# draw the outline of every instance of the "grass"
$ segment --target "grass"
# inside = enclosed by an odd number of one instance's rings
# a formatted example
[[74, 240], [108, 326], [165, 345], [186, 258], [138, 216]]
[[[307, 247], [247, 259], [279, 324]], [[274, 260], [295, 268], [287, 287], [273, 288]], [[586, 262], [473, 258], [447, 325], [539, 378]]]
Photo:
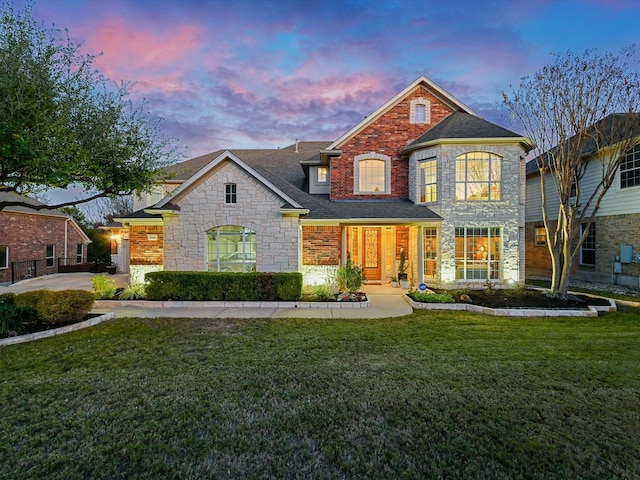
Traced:
[[360, 321], [338, 320], [261, 320], [123, 319], [57, 337], [0, 349], [0, 479], [171, 478], [545, 478], [638, 478], [640, 474], [640, 321], [637, 309], [627, 309], [595, 318], [508, 319], [465, 313], [420, 311], [404, 318]]

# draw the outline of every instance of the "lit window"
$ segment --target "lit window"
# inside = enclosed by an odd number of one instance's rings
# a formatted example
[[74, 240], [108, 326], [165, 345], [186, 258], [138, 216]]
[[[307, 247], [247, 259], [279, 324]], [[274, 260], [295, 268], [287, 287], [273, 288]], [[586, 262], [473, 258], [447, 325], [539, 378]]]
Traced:
[[317, 170], [317, 183], [320, 184], [324, 184], [328, 183], [328, 167], [319, 167]]
[[231, 183], [233, 184], [225, 184], [225, 204], [236, 204], [237, 202], [237, 188], [236, 184]]
[[640, 185], [640, 143], [626, 153], [620, 165], [620, 188], [626, 188]]
[[388, 194], [390, 190], [391, 158], [388, 156], [372, 152], [368, 154], [359, 155], [354, 158], [354, 179], [355, 181], [354, 190], [356, 194]]
[[424, 276], [430, 278], [436, 278], [437, 276], [438, 242], [437, 228], [424, 228]]
[[230, 225], [212, 228], [208, 233], [208, 270], [222, 272], [248, 272], [255, 271], [256, 259], [256, 236], [255, 232], [245, 227]]
[[50, 244], [46, 246], [46, 267], [53, 267], [55, 262], [55, 245], [51, 244]]
[[[596, 226], [594, 222], [589, 225], [589, 230], [587, 235], [581, 247], [580, 252], [580, 265], [596, 265]], [[584, 231], [586, 224], [581, 224], [581, 235]]]
[[501, 278], [501, 231], [499, 227], [485, 228], [460, 227], [455, 229], [455, 254], [456, 278], [462, 280], [496, 280]]
[[546, 237], [546, 231], [545, 227], [535, 227], [535, 245], [540, 245], [538, 246], [546, 245], [547, 242]]
[[436, 160], [428, 160], [420, 163], [421, 181], [421, 191], [420, 202], [424, 203], [437, 201], [437, 164]]
[[9, 250], [8, 246], [0, 245], [0, 269], [7, 269], [8, 267], [9, 262], [8, 260]]
[[494, 154], [482, 152], [471, 152], [456, 157], [456, 200], [461, 201], [496, 201], [501, 199], [501, 158]]

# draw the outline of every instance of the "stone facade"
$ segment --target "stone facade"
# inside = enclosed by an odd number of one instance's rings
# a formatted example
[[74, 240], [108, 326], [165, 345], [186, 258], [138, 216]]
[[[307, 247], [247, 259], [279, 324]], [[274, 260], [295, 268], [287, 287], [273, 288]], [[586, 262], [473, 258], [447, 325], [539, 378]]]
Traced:
[[[524, 238], [524, 191], [522, 187], [525, 181], [522, 155], [522, 151], [517, 145], [445, 145], [413, 152], [409, 161], [411, 199], [418, 204], [419, 160], [436, 157], [438, 173], [438, 201], [429, 204], [429, 208], [444, 218], [440, 230], [440, 275], [443, 282], [453, 282], [455, 278], [455, 227], [502, 227], [502, 281], [512, 280], [521, 282], [524, 278]], [[501, 200], [497, 201], [457, 201], [455, 197], [455, 159], [461, 154], [480, 151], [495, 154], [502, 158]]]
[[[210, 173], [191, 189], [184, 192], [173, 201], [180, 206], [179, 215], [164, 217], [164, 268], [170, 270], [203, 271], [207, 269], [207, 232], [213, 228], [228, 225], [242, 226], [250, 229], [256, 233], [256, 270], [264, 272], [288, 272], [299, 271], [299, 229], [297, 216], [283, 216], [280, 212], [283, 200], [237, 165], [229, 161], [225, 161]], [[237, 204], [225, 204], [225, 184], [236, 184]]]
[[[47, 245], [54, 245], [55, 262], [65, 256], [65, 235], [66, 237], [66, 255], [75, 261], [78, 243], [83, 245], [83, 260], [86, 260], [86, 246], [88, 242], [77, 226], [67, 217], [9, 211], [0, 211], [0, 245], [9, 247], [9, 252], [7, 268], [0, 269], [0, 283], [11, 283], [11, 262], [42, 260], [46, 259]], [[47, 269], [47, 273], [53, 273], [57, 270], [55, 266]]]

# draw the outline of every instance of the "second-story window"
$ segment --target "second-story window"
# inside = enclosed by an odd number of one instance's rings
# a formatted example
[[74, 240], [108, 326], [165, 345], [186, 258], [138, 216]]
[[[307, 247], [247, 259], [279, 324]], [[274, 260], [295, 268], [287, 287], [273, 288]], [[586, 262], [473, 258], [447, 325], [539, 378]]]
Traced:
[[420, 202], [424, 203], [437, 201], [437, 163], [435, 159], [433, 159], [420, 162], [421, 187]]
[[229, 184], [225, 184], [225, 204], [236, 204], [237, 202], [237, 187], [235, 183], [231, 183]]
[[497, 155], [485, 152], [469, 152], [456, 157], [455, 165], [456, 175], [456, 200], [461, 201], [496, 201], [501, 200], [501, 158]]
[[356, 156], [354, 160], [354, 178], [355, 182], [354, 189], [356, 194], [386, 194], [390, 193], [391, 187], [391, 158], [388, 156], [371, 152], [371, 153]]
[[413, 99], [410, 103], [410, 111], [409, 115], [411, 124], [427, 124], [431, 122], [430, 107], [430, 101], [422, 97]]
[[620, 165], [620, 188], [626, 188], [640, 185], [640, 143], [626, 153]]
[[329, 180], [329, 171], [328, 167], [318, 167], [317, 172], [317, 183], [320, 184], [327, 184]]

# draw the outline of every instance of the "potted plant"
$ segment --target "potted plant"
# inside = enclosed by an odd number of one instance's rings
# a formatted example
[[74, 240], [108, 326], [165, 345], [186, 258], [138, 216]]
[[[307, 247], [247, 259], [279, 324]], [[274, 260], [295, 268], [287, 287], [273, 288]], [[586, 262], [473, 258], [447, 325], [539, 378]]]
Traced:
[[398, 268], [398, 277], [400, 284], [402, 288], [408, 289], [410, 285], [407, 272], [408, 266], [406, 259], [406, 255], [404, 249], [400, 249], [400, 258]]
[[394, 288], [398, 288], [399, 284], [398, 282], [398, 278], [396, 276], [392, 276], [390, 282], [392, 287]]

